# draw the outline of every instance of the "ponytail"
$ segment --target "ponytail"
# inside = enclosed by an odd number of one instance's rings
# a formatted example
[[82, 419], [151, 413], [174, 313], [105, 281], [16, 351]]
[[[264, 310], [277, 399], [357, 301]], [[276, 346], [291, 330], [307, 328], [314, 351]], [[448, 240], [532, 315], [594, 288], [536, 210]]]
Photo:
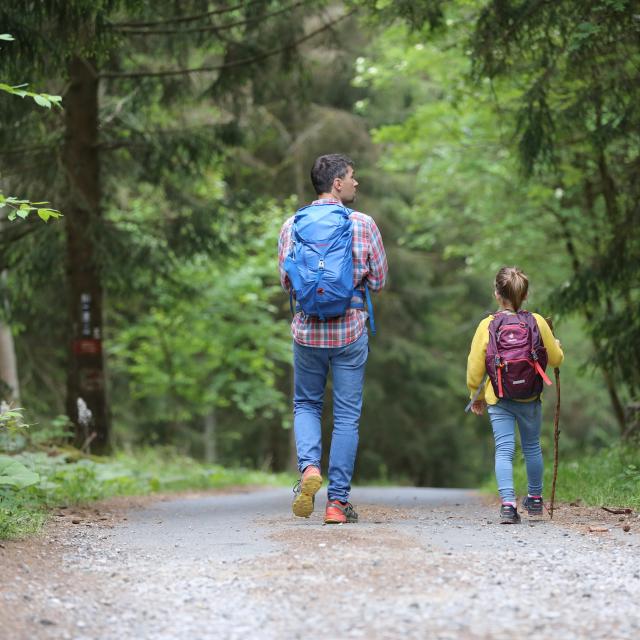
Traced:
[[504, 300], [510, 302], [513, 307], [514, 311], [518, 311], [526, 297], [528, 292], [528, 278], [521, 270], [516, 267], [502, 267], [498, 272], [495, 279], [495, 289], [497, 294]]

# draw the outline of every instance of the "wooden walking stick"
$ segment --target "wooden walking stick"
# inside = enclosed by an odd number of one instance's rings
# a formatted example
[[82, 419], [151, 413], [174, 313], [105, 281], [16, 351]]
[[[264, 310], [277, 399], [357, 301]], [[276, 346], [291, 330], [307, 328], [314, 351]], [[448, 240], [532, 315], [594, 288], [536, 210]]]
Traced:
[[[554, 418], [554, 461], [551, 494], [549, 512], [551, 520], [553, 518], [555, 501], [555, 495], [557, 479], [559, 452], [559, 437], [560, 433], [559, 426], [560, 408], [561, 404], [560, 387], [560, 375], [559, 368], [555, 366], [554, 371], [556, 390], [556, 404]], [[551, 318], [547, 318], [546, 320], [553, 334], [553, 323]]]

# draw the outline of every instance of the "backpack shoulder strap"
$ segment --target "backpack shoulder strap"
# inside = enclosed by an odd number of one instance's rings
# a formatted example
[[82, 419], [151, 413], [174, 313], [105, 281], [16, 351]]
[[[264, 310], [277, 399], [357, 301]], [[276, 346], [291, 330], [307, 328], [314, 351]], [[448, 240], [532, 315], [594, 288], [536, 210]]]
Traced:
[[370, 293], [369, 288], [365, 281], [364, 286], [365, 291], [369, 317], [369, 322], [372, 335], [375, 336], [376, 334], [376, 329], [372, 302]]
[[541, 336], [537, 322], [533, 314], [527, 311], [523, 311], [522, 314], [523, 318], [530, 330], [531, 342], [531, 354], [533, 359], [534, 367], [546, 385], [550, 385], [553, 384], [538, 361], [538, 349], [543, 346]]
[[496, 312], [490, 312], [489, 315], [494, 315], [488, 326], [489, 338], [489, 342], [497, 353], [496, 332], [503, 322], [506, 316], [500, 311]]
[[542, 346], [542, 342], [538, 324], [532, 312], [522, 310], [517, 313], [520, 320], [526, 323], [530, 330], [531, 336], [531, 343], [532, 349], [536, 349]]

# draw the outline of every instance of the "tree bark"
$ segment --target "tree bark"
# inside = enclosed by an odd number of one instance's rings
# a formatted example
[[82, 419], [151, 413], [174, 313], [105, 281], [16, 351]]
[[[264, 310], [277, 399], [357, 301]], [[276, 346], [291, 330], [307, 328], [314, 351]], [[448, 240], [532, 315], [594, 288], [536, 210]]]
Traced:
[[[14, 341], [12, 333], [9, 326], [0, 321], [0, 400], [2, 400], [18, 405], [20, 400], [20, 392]], [[3, 272], [0, 277], [4, 281], [6, 278], [6, 272]], [[8, 302], [4, 300], [4, 306], [8, 308]]]
[[12, 403], [19, 403], [20, 393], [13, 337], [9, 326], [0, 321], [0, 400], [4, 400]]
[[[600, 364], [599, 369], [600, 367], [615, 417], [621, 433], [624, 434], [626, 430], [626, 419], [623, 407], [610, 371], [604, 364]], [[581, 269], [581, 264], [577, 252], [573, 238], [566, 219], [562, 214], [552, 209], [551, 210], [559, 223], [567, 252], [570, 258], [574, 274], [578, 276]], [[591, 220], [595, 219], [593, 215], [593, 196], [590, 183], [587, 181], [585, 184], [585, 193], [587, 209], [591, 215]], [[601, 353], [601, 344], [592, 334], [591, 338], [596, 355]], [[589, 324], [594, 321], [594, 314], [588, 309], [584, 309], [583, 314]]]
[[69, 322], [69, 357], [67, 377], [67, 414], [76, 427], [76, 444], [102, 454], [108, 450], [110, 433], [106, 392], [103, 346], [103, 290], [100, 271], [96, 259], [95, 234], [101, 217], [100, 206], [101, 197], [98, 140], [98, 77], [91, 61], [74, 56], [69, 63], [69, 87], [63, 99], [65, 111], [65, 141], [62, 160], [66, 176], [67, 194], [65, 212]]
[[[617, 205], [615, 199], [615, 186], [608, 172], [604, 153], [600, 152], [598, 163], [602, 181], [602, 191], [608, 218], [612, 231], [614, 231], [617, 217]], [[627, 424], [625, 412], [617, 390], [613, 376], [609, 368], [602, 364], [600, 367], [610, 399], [615, 417], [622, 435], [626, 432]], [[596, 221], [595, 208], [595, 197], [590, 181], [586, 179], [584, 187], [585, 201], [587, 210], [592, 221]], [[568, 249], [573, 249], [574, 271], [578, 275], [579, 265], [575, 252], [575, 248], [568, 245]], [[592, 336], [592, 340], [597, 354], [602, 352], [599, 340]], [[584, 314], [589, 323], [594, 322], [594, 316], [587, 308]], [[571, 237], [565, 222], [564, 233], [566, 237]], [[610, 298], [607, 294], [604, 299], [610, 308]]]
[[216, 417], [215, 408], [212, 408], [210, 412], [204, 416], [204, 440], [205, 462], [210, 464], [215, 463], [217, 458], [216, 441], [217, 422]]

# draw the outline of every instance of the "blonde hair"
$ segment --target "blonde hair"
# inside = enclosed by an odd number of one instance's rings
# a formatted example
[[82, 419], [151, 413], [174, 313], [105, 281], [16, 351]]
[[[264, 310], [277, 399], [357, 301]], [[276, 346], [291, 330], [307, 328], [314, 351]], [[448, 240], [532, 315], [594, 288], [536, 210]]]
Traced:
[[527, 295], [529, 283], [527, 277], [521, 270], [515, 267], [502, 267], [498, 272], [495, 279], [495, 288], [496, 292], [502, 299], [511, 303], [515, 311], [518, 311]]

